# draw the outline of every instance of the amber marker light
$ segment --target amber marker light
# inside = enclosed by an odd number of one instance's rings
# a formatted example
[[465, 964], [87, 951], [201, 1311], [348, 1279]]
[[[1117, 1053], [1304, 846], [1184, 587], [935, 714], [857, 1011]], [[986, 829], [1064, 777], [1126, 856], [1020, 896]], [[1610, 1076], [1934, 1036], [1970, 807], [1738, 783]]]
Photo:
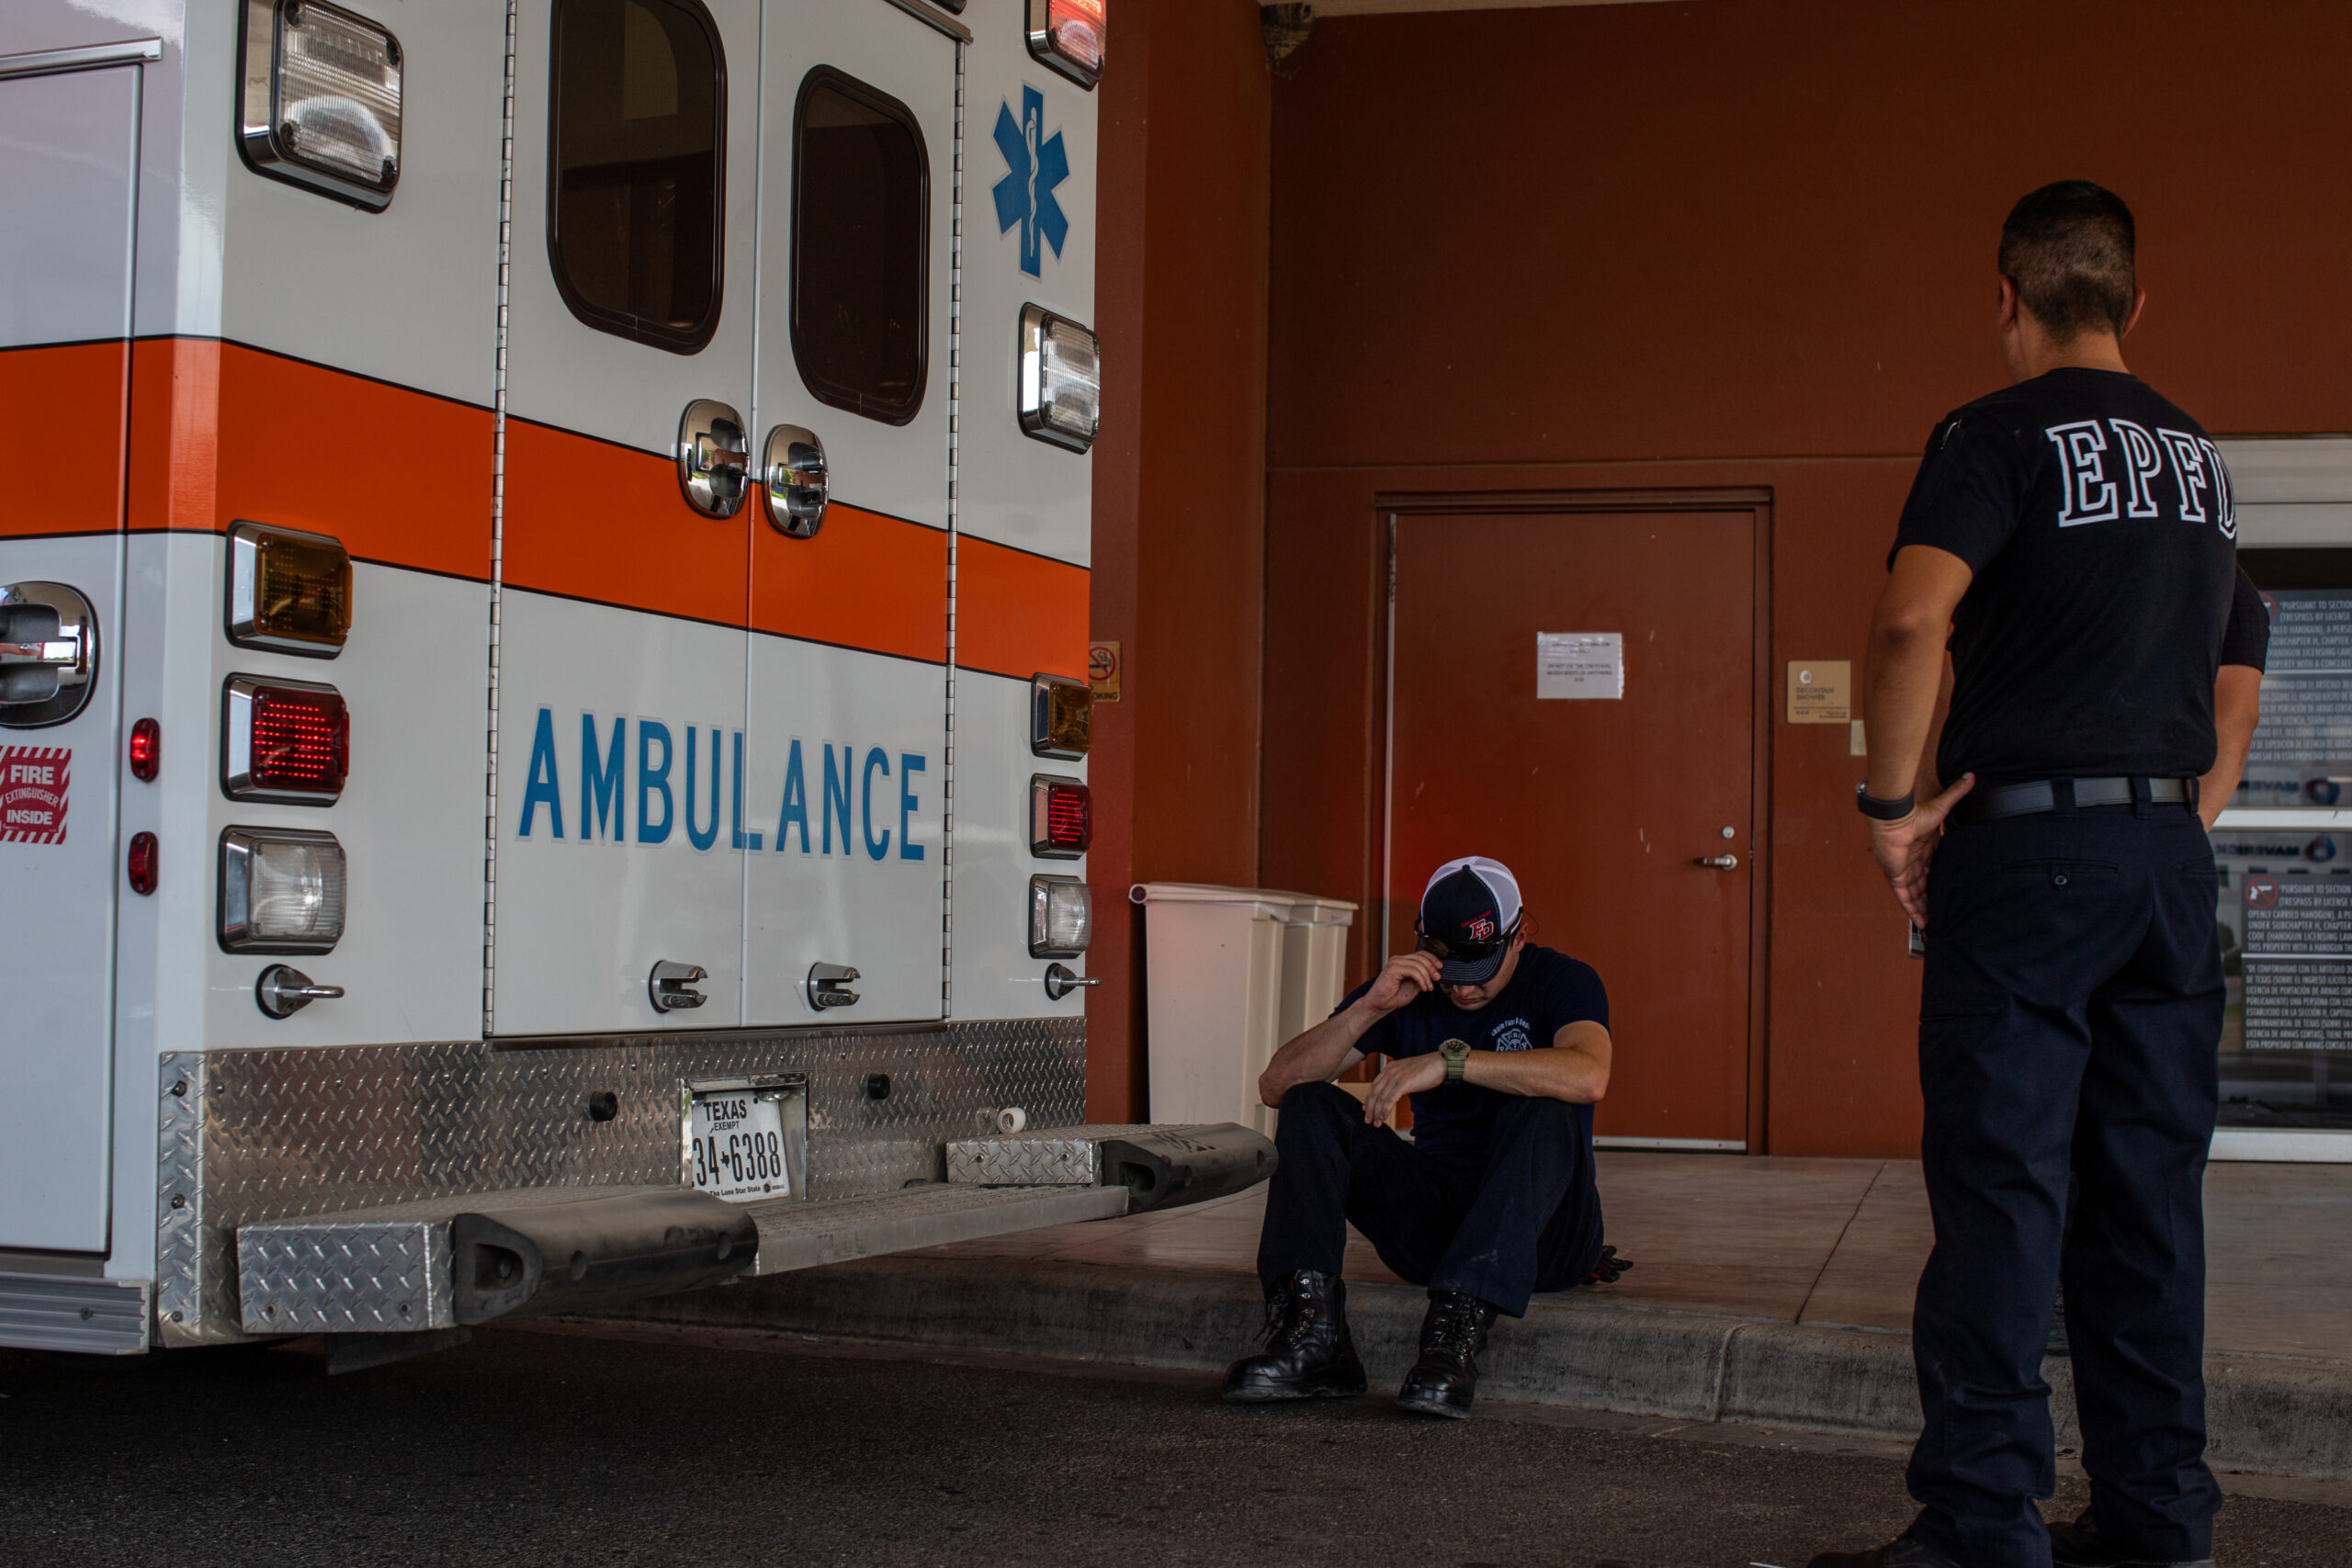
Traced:
[[338, 541], [329, 536], [240, 522], [230, 533], [226, 633], [231, 643], [319, 658], [335, 658], [347, 638], [352, 618], [352, 570], [348, 554]]

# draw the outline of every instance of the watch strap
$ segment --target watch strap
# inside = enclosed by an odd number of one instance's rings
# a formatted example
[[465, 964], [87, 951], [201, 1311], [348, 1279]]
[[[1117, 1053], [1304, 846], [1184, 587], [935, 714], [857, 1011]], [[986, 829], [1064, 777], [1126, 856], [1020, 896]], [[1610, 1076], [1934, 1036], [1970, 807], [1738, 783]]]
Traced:
[[1915, 808], [1916, 792], [1907, 792], [1894, 799], [1884, 799], [1869, 795], [1866, 783], [1858, 783], [1854, 788], [1857, 808], [1865, 816], [1874, 820], [1895, 821], [1909, 816]]

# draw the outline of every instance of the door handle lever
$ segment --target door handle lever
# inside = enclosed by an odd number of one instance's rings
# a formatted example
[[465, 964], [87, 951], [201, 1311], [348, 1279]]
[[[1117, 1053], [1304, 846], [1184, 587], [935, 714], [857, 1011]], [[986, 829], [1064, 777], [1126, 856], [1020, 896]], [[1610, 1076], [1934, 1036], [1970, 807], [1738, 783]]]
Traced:
[[1694, 858], [1692, 864], [1729, 872], [1737, 869], [1739, 863], [1738, 857], [1730, 852], [1718, 855]]

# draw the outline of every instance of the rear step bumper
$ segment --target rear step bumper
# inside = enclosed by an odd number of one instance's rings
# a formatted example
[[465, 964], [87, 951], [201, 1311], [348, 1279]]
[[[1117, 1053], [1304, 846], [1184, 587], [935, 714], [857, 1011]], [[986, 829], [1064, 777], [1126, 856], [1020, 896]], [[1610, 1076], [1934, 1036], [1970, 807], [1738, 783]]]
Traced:
[[828, 1201], [774, 1199], [737, 1204], [677, 1186], [524, 1189], [459, 1195], [240, 1225], [234, 1233], [241, 1328], [245, 1335], [423, 1333], [464, 1327], [516, 1315], [583, 1311], [763, 1274], [1217, 1198], [1250, 1186], [1272, 1171], [1273, 1146], [1259, 1133], [1230, 1123], [1213, 1126], [1087, 1126], [959, 1142], [945, 1148], [948, 1182]]

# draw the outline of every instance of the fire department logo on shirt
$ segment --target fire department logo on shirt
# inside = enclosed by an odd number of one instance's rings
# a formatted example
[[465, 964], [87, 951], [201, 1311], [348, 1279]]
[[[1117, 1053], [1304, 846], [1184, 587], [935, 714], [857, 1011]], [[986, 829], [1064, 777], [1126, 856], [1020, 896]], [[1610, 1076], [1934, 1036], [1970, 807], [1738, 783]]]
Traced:
[[1498, 1052], [1522, 1051], [1533, 1048], [1528, 1021], [1522, 1018], [1512, 1018], [1499, 1021], [1490, 1033], [1490, 1048]]
[[71, 755], [71, 748], [0, 747], [0, 842], [63, 843], [65, 840]]
[[1071, 173], [1063, 135], [1057, 130], [1048, 137], [1043, 129], [1044, 96], [1035, 88], [1023, 86], [1021, 114], [1017, 119], [1009, 103], [1001, 103], [991, 138], [1007, 164], [1008, 173], [994, 185], [991, 192], [1001, 235], [1018, 226], [1020, 232], [1020, 270], [1034, 277], [1042, 276], [1043, 246], [1048, 243], [1058, 260], [1069, 226], [1054, 191]]

